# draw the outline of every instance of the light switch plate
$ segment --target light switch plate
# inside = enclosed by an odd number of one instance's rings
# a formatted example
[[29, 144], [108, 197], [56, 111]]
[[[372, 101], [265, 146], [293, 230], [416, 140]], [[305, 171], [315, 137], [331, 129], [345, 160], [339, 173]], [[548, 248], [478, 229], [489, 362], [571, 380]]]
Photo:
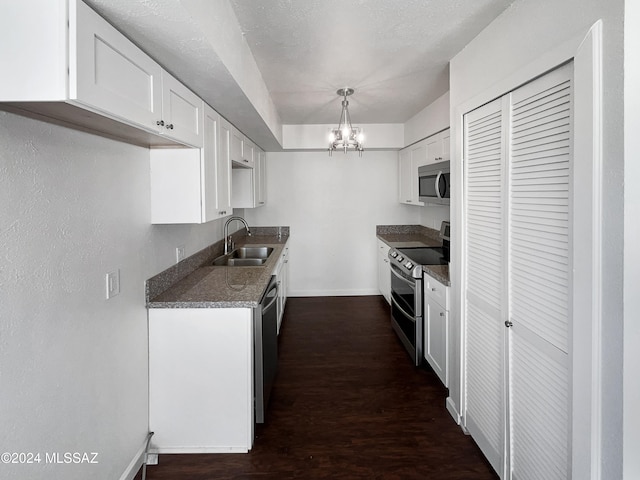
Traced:
[[106, 299], [109, 299], [119, 294], [120, 292], [120, 272], [118, 268], [117, 270], [110, 272], [106, 274]]
[[183, 245], [179, 245], [181, 246], [176, 247], [176, 263], [180, 262], [181, 261], [185, 258], [185, 246]]

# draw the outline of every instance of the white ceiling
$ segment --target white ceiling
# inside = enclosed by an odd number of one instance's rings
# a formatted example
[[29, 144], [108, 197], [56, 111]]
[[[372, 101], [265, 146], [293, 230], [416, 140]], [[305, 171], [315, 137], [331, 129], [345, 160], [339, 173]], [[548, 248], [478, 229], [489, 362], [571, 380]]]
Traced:
[[403, 123], [449, 90], [448, 61], [510, 4], [511, 0], [231, 0], [240, 25], [284, 124], [315, 124], [338, 123], [341, 104], [335, 92], [346, 85], [356, 91], [350, 100], [350, 111], [353, 121], [359, 123]]
[[[335, 91], [346, 86], [356, 89], [350, 100], [350, 112], [354, 123], [403, 123], [446, 92], [448, 88], [448, 61], [487, 25], [511, 4], [513, 0], [85, 0], [93, 8], [263, 148], [279, 150], [277, 129], [280, 124], [337, 124], [340, 112], [340, 101]], [[240, 33], [250, 51], [239, 69], [234, 58], [225, 55], [225, 48], [244, 57], [243, 50], [234, 50], [218, 30]]]

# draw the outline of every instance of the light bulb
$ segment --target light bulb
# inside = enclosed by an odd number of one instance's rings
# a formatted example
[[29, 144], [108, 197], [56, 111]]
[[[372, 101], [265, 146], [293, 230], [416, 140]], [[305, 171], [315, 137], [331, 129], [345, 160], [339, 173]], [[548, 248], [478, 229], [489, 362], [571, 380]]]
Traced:
[[348, 139], [349, 137], [349, 129], [345, 126], [342, 131], [342, 135], [343, 139]]

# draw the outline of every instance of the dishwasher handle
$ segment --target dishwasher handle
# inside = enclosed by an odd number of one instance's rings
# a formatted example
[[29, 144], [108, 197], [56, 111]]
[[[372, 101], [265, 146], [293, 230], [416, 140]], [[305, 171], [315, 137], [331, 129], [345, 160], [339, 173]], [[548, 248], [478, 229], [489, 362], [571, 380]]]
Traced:
[[278, 293], [279, 287], [277, 282], [272, 281], [272, 287], [268, 289], [263, 298], [265, 300], [270, 296], [271, 292], [275, 291], [275, 293], [272, 300], [262, 308], [263, 315], [274, 306], [278, 298]]

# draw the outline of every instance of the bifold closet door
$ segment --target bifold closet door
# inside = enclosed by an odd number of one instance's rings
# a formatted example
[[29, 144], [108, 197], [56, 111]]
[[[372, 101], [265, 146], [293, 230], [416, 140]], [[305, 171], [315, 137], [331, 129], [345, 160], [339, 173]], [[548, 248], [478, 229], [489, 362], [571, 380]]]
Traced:
[[464, 115], [464, 226], [465, 425], [500, 477], [515, 480], [570, 479], [570, 329], [571, 253], [572, 103], [572, 63], [544, 75], [512, 92]]
[[509, 207], [509, 260], [510, 320], [513, 326], [509, 329], [510, 363], [509, 396], [511, 451], [510, 462], [511, 478], [515, 480], [549, 480], [570, 478], [569, 464], [570, 386], [569, 353], [570, 340], [571, 230], [572, 104], [572, 63], [555, 70], [525, 85], [512, 93], [510, 102]]
[[506, 265], [505, 260], [507, 249], [505, 207], [505, 156], [503, 100], [499, 99], [464, 115], [465, 253], [465, 283], [464, 287], [465, 303], [465, 426], [497, 472], [503, 472], [505, 436], [505, 337]]

